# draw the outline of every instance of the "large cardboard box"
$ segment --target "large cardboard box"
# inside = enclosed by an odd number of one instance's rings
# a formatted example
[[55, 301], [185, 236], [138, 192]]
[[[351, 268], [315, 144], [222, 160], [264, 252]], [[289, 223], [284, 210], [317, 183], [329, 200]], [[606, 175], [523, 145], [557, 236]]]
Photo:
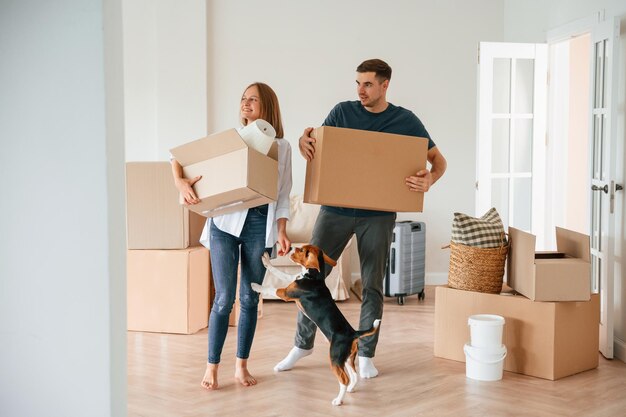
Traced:
[[192, 212], [178, 202], [179, 193], [174, 183], [170, 162], [128, 162], [126, 166], [127, 241], [127, 249], [180, 249], [199, 245], [199, 239], [206, 219], [202, 216]]
[[421, 212], [423, 208], [423, 193], [411, 192], [405, 184], [405, 178], [415, 174], [426, 167], [428, 147], [428, 140], [424, 138], [359, 130], [323, 126], [313, 131], [316, 139], [314, 159], [307, 163], [304, 197], [304, 202], [342, 207], [398, 212]]
[[599, 322], [600, 318], [599, 295], [593, 294], [590, 301], [572, 302], [536, 302], [520, 295], [503, 295], [482, 293], [459, 290], [443, 286], [436, 288], [435, 311], [435, 333], [434, 356], [465, 362], [464, 344], [470, 341], [470, 331], [468, 325], [468, 317], [477, 314], [496, 314], [504, 317], [503, 343], [506, 347], [508, 352], [504, 362], [504, 370], [547, 379], [554, 380], [597, 367], [599, 354]]
[[204, 246], [178, 250], [127, 250], [127, 320], [128, 330], [154, 332], [190, 334], [207, 327], [209, 311], [210, 275], [209, 252]]
[[556, 232], [557, 252], [535, 252], [535, 236], [509, 226], [509, 235], [511, 243], [507, 268], [507, 284], [516, 291], [534, 301], [582, 301], [589, 300], [591, 296], [591, 276], [589, 236], [569, 230], [557, 227]]
[[188, 206], [189, 209], [206, 217], [211, 217], [265, 204], [276, 200], [278, 179], [278, 150], [276, 142], [271, 147], [269, 153], [265, 155], [248, 146], [234, 128], [186, 144], [175, 148], [170, 151], [183, 168], [183, 173], [186, 178], [202, 177], [193, 187], [198, 197], [202, 201], [198, 204]]

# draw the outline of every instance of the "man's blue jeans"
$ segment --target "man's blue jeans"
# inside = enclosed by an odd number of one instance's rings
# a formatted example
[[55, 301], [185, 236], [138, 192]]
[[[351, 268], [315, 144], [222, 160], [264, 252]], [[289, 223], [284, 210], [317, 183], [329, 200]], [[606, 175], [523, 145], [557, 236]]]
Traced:
[[261, 259], [265, 250], [267, 211], [267, 205], [249, 209], [240, 238], [219, 230], [211, 221], [210, 234], [211, 264], [215, 290], [215, 297], [209, 320], [208, 337], [208, 363], [219, 364], [222, 350], [228, 329], [228, 320], [235, 300], [237, 279], [237, 271], [241, 251], [241, 268], [239, 293], [240, 309], [238, 328], [237, 357], [243, 359], [248, 359], [253, 340], [257, 321], [257, 314], [259, 294], [251, 289], [251, 282], [262, 284], [265, 272]]

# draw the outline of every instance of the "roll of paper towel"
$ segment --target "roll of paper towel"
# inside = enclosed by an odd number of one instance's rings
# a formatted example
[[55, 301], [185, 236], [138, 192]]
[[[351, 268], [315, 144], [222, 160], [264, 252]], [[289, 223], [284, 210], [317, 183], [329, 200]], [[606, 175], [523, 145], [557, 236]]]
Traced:
[[265, 155], [269, 152], [275, 138], [276, 134], [275, 130], [269, 122], [258, 118], [257, 120], [241, 128], [238, 132], [242, 138], [249, 146]]

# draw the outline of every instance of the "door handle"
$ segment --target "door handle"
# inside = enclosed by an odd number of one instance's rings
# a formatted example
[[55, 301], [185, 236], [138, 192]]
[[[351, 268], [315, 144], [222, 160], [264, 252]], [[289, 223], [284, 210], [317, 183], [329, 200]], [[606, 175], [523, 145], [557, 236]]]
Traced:
[[611, 189], [612, 191], [610, 197], [610, 213], [613, 214], [614, 212], [615, 196], [615, 192], [623, 190], [623, 186], [619, 184], [617, 184], [613, 181], [611, 181]]
[[606, 193], [607, 194], [609, 193], [609, 189], [608, 184], [605, 184], [604, 187], [601, 187], [596, 185], [592, 185], [591, 188], [594, 191], [602, 191]]

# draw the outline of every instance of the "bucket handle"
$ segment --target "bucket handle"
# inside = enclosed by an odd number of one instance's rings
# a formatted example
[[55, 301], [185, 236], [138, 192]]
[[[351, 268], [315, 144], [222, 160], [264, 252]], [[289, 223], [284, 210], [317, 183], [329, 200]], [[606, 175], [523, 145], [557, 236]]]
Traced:
[[501, 358], [496, 359], [498, 360], [491, 361], [487, 361], [481, 360], [472, 356], [470, 352], [468, 350], [467, 346], [464, 346], [464, 351], [466, 355], [467, 355], [476, 361], [485, 364], [494, 364], [498, 363], [504, 359], [507, 355], [508, 351], [505, 346], [505, 350]]

